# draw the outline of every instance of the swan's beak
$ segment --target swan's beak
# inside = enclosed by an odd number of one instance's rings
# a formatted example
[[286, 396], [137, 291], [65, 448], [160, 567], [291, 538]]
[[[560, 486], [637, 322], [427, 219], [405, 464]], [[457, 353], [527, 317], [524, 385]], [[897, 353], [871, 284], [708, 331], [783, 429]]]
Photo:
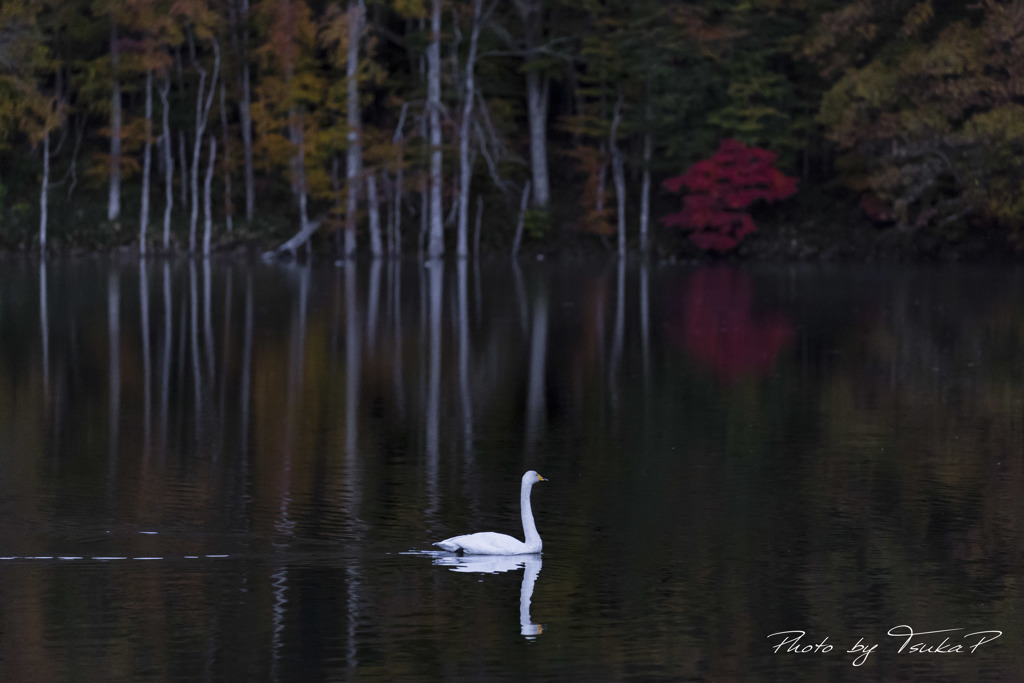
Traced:
[[549, 480], [538, 474], [538, 481], [549, 481]]

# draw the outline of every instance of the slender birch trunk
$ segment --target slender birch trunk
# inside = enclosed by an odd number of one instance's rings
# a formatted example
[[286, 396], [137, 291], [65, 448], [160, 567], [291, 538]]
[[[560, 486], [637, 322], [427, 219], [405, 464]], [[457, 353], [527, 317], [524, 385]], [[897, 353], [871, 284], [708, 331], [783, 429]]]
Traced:
[[219, 98], [223, 152], [224, 200], [224, 219], [227, 232], [233, 232], [233, 213], [231, 163], [226, 103], [226, 79], [222, 79], [220, 86], [220, 98]]
[[369, 220], [369, 226], [371, 245], [371, 252], [374, 258], [380, 258], [383, 254], [383, 249], [380, 225], [380, 215], [377, 190], [376, 176], [373, 172], [366, 176], [367, 205]]
[[514, 0], [524, 25], [526, 57], [526, 71], [525, 76], [530, 146], [531, 169], [533, 189], [533, 205], [546, 210], [550, 200], [550, 182], [547, 157], [547, 120], [550, 84], [550, 77], [529, 66], [536, 60], [541, 46], [542, 14], [541, 0]]
[[645, 254], [649, 249], [651, 172], [650, 165], [652, 150], [652, 142], [651, 135], [648, 130], [643, 137], [643, 150], [642, 154], [643, 164], [641, 190], [640, 225], [639, 224], [640, 251]]
[[472, 128], [473, 107], [475, 99], [475, 66], [480, 28], [483, 0], [473, 0], [473, 12], [469, 51], [467, 57], [465, 69], [465, 87], [461, 126], [459, 132], [459, 152], [460, 182], [458, 206], [457, 241], [457, 257], [462, 258], [468, 257], [468, 220], [470, 187], [472, 170], [469, 151], [470, 135]]
[[243, 152], [245, 195], [245, 211], [246, 221], [251, 224], [254, 213], [254, 169], [252, 139], [253, 141], [251, 114], [251, 88], [250, 67], [248, 57], [248, 32], [249, 0], [241, 0], [239, 24], [237, 35], [241, 45], [236, 51], [242, 61], [239, 77], [241, 94], [241, 98], [238, 105]]
[[217, 146], [215, 136], [211, 134], [209, 137], [209, 154], [207, 167], [204, 182], [204, 215], [203, 256], [209, 256], [211, 248], [212, 224], [211, 197], [211, 188], [214, 172]]
[[346, 165], [347, 199], [345, 227], [344, 254], [346, 258], [352, 257], [356, 250], [356, 223], [360, 178], [362, 170], [361, 128], [359, 103], [358, 74], [359, 44], [362, 31], [365, 6], [361, 0], [348, 0], [349, 29], [346, 66], [348, 143]]
[[521, 243], [525, 220], [525, 215], [528, 204], [530, 192], [531, 182], [528, 180], [524, 186], [521, 201], [519, 215], [515, 232], [512, 251], [513, 258], [517, 255], [519, 251]]
[[441, 0], [432, 0], [431, 8], [430, 41], [427, 52], [428, 62], [428, 99], [427, 104], [429, 123], [430, 164], [429, 177], [429, 236], [427, 253], [430, 258], [442, 257], [444, 251], [443, 230], [442, 185], [441, 85], [441, 66], [440, 51], [441, 29]]
[[650, 96], [648, 92], [648, 99], [645, 106], [645, 129], [643, 137], [641, 196], [639, 236], [641, 253], [646, 253], [649, 248], [650, 202], [651, 178], [652, 137], [650, 132], [651, 120]]
[[192, 199], [190, 215], [189, 238], [189, 253], [195, 253], [199, 197], [198, 177], [203, 138], [214, 96], [216, 92], [216, 86], [219, 73], [220, 59], [219, 43], [214, 39], [212, 43], [214, 51], [214, 67], [209, 89], [204, 100], [204, 92], [207, 76], [207, 71], [196, 63], [195, 67], [199, 72], [200, 76], [196, 98], [196, 121], [191, 174], [191, 188]]
[[393, 203], [393, 228], [390, 238], [390, 252], [394, 257], [401, 254], [401, 221], [402, 199], [404, 191], [404, 124], [408, 110], [408, 103], [403, 103], [398, 123], [393, 138], [393, 145], [396, 150], [396, 158], [395, 183]]
[[179, 130], [179, 134], [178, 138], [179, 144], [179, 162], [181, 169], [180, 197], [182, 205], [187, 208], [189, 205], [189, 199], [188, 190], [189, 186], [188, 173], [188, 167], [186, 149], [186, 136], [184, 130]]
[[620, 258], [625, 258], [626, 251], [625, 203], [626, 199], [623, 156], [618, 146], [616, 137], [621, 118], [621, 112], [623, 101], [623, 93], [620, 87], [613, 113], [613, 118], [609, 133], [609, 148], [611, 156], [614, 182], [616, 191], [617, 209], [617, 221], [618, 253]]
[[169, 250], [170, 244], [170, 229], [173, 204], [173, 182], [174, 160], [172, 146], [172, 138], [169, 123], [169, 106], [168, 97], [170, 89], [170, 80], [169, 75], [165, 75], [163, 83], [159, 91], [162, 107], [162, 122], [165, 171], [165, 207], [163, 225], [163, 247], [165, 251]]
[[118, 76], [119, 62], [119, 55], [115, 20], [111, 15], [110, 24], [110, 49], [112, 72], [112, 91], [110, 129], [110, 157], [108, 207], [107, 215], [109, 221], [117, 221], [120, 211], [122, 113], [121, 90]]
[[148, 228], [149, 216], [149, 210], [152, 144], [152, 83], [153, 77], [152, 70], [147, 70], [145, 86], [145, 134], [141, 204], [139, 242], [140, 255], [145, 257], [147, 245], [146, 233]]
[[539, 208], [547, 208], [550, 201], [550, 183], [547, 159], [547, 118], [550, 78], [530, 70], [526, 75], [531, 163], [534, 190], [533, 194], [534, 204]]
[[48, 192], [50, 168], [50, 138], [49, 129], [44, 133], [43, 140], [43, 147], [42, 151], [43, 159], [43, 171], [40, 194], [40, 228], [39, 235], [41, 256], [45, 258], [47, 242], [48, 210]]

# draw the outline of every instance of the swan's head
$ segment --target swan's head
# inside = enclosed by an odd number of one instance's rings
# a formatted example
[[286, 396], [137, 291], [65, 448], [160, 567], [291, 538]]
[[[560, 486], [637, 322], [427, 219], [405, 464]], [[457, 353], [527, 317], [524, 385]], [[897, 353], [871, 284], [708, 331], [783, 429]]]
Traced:
[[524, 474], [522, 480], [523, 484], [530, 485], [543, 481], [549, 481], [535, 471], [531, 470]]

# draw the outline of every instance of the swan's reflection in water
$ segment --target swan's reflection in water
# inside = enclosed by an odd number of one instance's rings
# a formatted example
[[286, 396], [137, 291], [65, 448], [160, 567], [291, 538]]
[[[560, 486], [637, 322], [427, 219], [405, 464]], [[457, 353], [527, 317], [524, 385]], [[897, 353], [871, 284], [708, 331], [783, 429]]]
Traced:
[[531, 600], [536, 580], [542, 568], [542, 557], [538, 554], [497, 556], [481, 555], [463, 555], [439, 554], [434, 556], [433, 564], [448, 567], [453, 571], [468, 573], [488, 573], [492, 574], [513, 571], [521, 567], [524, 571], [520, 594], [520, 618], [521, 634], [531, 640], [537, 637], [543, 630], [543, 625], [532, 623], [530, 615]]

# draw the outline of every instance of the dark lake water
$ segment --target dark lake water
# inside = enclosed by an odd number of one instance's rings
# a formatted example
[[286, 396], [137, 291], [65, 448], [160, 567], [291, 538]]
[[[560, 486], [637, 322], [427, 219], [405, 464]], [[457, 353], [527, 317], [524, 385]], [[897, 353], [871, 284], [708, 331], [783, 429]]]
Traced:
[[[1024, 680], [1024, 270], [714, 267], [497, 261], [429, 267], [413, 262], [323, 266], [81, 259], [48, 262], [6, 261], [0, 269], [0, 681], [405, 680]], [[432, 552], [431, 541], [487, 529], [522, 536], [518, 506], [519, 477], [530, 468], [551, 480], [534, 486], [532, 501], [545, 552], [532, 557], [472, 558]]]

